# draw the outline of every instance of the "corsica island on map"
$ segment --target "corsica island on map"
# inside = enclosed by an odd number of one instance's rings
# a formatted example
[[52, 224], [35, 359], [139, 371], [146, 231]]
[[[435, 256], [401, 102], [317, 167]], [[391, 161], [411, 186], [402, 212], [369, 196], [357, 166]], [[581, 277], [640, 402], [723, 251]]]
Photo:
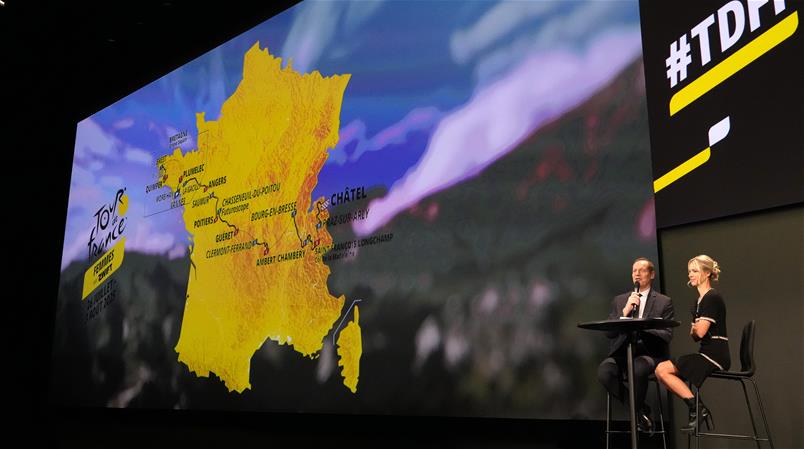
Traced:
[[[323, 198], [313, 201], [311, 196], [330, 149], [337, 144], [342, 99], [350, 74], [323, 77], [317, 72], [303, 75], [293, 70], [289, 62], [283, 70], [280, 58], [274, 57], [256, 43], [244, 55], [243, 77], [235, 92], [223, 104], [218, 121], [206, 121], [203, 113], [196, 114], [198, 149], [184, 153], [179, 149], [157, 161], [163, 183], [184, 203], [183, 222], [191, 237], [191, 265], [180, 337], [176, 347], [178, 360], [199, 376], [218, 375], [230, 391], [241, 392], [251, 386], [249, 375], [252, 355], [269, 339], [281, 345], [288, 345], [305, 357], [317, 357], [326, 336], [339, 323], [346, 297], [334, 297], [326, 287], [330, 271], [314, 248], [333, 244], [325, 223], [329, 215]], [[338, 351], [344, 386], [356, 393], [362, 345], [357, 306], [351, 319], [338, 335]]]

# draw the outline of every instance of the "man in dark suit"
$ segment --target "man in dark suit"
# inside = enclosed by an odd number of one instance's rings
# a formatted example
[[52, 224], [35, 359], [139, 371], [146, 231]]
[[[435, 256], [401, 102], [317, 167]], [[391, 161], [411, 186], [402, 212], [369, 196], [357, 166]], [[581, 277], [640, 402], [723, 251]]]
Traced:
[[[674, 312], [672, 302], [670, 298], [653, 290], [651, 285], [655, 275], [654, 265], [649, 259], [639, 258], [634, 261], [632, 268], [632, 277], [635, 287], [633, 292], [619, 295], [614, 298], [609, 320], [627, 317], [640, 318], [655, 318], [674, 319]], [[669, 358], [669, 343], [672, 337], [672, 329], [639, 331], [633, 354], [635, 408], [637, 412], [639, 429], [644, 432], [652, 432], [653, 427], [649, 407], [644, 403], [648, 385], [648, 378], [654, 371], [658, 363]], [[612, 340], [608, 357], [599, 365], [598, 378], [601, 383], [620, 402], [627, 403], [628, 393], [624, 375], [627, 371], [627, 337], [625, 333], [611, 332], [606, 335]]]

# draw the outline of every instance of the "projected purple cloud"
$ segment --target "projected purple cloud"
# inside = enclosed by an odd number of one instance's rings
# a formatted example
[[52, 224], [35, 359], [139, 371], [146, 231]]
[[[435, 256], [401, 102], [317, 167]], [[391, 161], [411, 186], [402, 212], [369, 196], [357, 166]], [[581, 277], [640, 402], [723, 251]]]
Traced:
[[567, 50], [545, 52], [532, 56], [508, 76], [482, 90], [463, 107], [447, 115], [435, 130], [421, 161], [409, 174], [395, 184], [387, 196], [372, 202], [371, 207], [375, 212], [369, 219], [355, 224], [355, 230], [361, 235], [369, 234], [390, 220], [397, 213], [409, 207], [428, 195], [448, 187], [476, 174], [509, 151], [542, 125], [559, 116], [578, 104], [604, 85], [640, 54], [639, 30], [627, 30], [620, 32], [613, 32], [601, 38], [583, 53], [577, 54]]

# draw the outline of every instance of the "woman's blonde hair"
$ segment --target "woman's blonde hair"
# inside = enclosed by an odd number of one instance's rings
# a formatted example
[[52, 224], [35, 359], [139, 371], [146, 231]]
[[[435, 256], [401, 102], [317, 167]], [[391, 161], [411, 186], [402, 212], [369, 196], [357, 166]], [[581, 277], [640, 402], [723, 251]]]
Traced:
[[694, 263], [696, 263], [700, 269], [706, 272], [710, 273], [710, 281], [718, 281], [720, 272], [721, 272], [718, 262], [706, 255], [698, 255], [688, 261], [688, 266]]

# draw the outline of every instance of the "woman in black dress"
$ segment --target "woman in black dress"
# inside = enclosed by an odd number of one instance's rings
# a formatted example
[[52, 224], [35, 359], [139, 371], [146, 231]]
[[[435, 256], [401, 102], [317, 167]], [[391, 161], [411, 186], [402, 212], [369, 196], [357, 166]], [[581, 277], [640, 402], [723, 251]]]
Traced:
[[[708, 256], [700, 255], [688, 261], [688, 286], [696, 288], [699, 295], [697, 301], [692, 308], [693, 320], [691, 324], [690, 335], [700, 346], [698, 353], [684, 355], [675, 360], [668, 360], [659, 364], [655, 371], [656, 377], [669, 389], [685, 401], [689, 408], [689, 425], [683, 429], [689, 431], [695, 429], [698, 418], [696, 414], [694, 396], [687, 382], [699, 389], [707, 377], [715, 370], [728, 370], [730, 366], [730, 356], [726, 325], [726, 308], [722, 296], [711, 286], [711, 282], [715, 282], [719, 279], [720, 270], [718, 263]], [[711, 429], [713, 425], [711, 414], [706, 406], [700, 403], [700, 419]]]

